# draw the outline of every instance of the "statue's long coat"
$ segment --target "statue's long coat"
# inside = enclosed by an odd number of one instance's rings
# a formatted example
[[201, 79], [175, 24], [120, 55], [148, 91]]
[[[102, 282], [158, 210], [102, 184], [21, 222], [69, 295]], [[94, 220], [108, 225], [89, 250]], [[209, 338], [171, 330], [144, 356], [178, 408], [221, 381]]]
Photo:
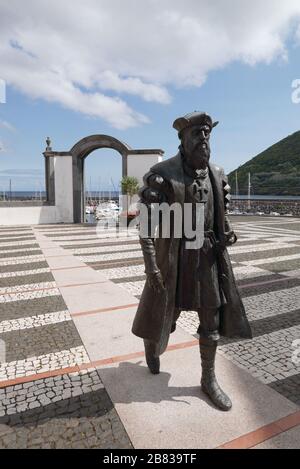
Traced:
[[[175, 303], [175, 296], [177, 281], [177, 268], [180, 243], [180, 238], [156, 238], [155, 243], [155, 249], [157, 266], [161, 270], [166, 289], [160, 293], [154, 292], [147, 281], [144, 288], [133, 324], [132, 331], [135, 335], [156, 342], [159, 354], [163, 353], [167, 346], [173, 322]], [[237, 289], [228, 252], [225, 246], [225, 221], [224, 188], [227, 181], [222, 169], [210, 163], [209, 172], [214, 195], [215, 227], [215, 232], [218, 243], [218, 260], [219, 282], [228, 302], [220, 308], [220, 334], [226, 337], [252, 338], [251, 331], [239, 293]], [[184, 205], [185, 192], [184, 176], [180, 152], [176, 156], [153, 166], [151, 170], [168, 181], [172, 189], [170, 204], [176, 202]]]

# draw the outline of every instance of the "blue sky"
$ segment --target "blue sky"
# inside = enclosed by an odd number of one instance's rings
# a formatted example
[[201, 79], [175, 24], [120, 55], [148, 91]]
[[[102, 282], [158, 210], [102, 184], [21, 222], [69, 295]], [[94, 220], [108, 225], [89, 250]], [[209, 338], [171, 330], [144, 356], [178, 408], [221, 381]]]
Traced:
[[[214, 129], [211, 139], [212, 160], [230, 171], [282, 138], [300, 129], [300, 104], [292, 103], [292, 81], [300, 77], [299, 42], [300, 10], [295, 2], [287, 2], [280, 16], [267, 18], [264, 25], [256, 22], [259, 12], [240, 10], [240, 18], [247, 14], [249, 18], [249, 36], [238, 30], [229, 44], [213, 43], [214, 38], [228, 33], [230, 23], [226, 13], [215, 19], [217, 28], [210, 21], [213, 10], [207, 12], [206, 22], [196, 22], [194, 34], [190, 23], [181, 23], [182, 33], [188, 28], [187, 33], [193, 41], [191, 58], [185, 59], [184, 53], [191, 50], [188, 45], [177, 53], [167, 45], [168, 32], [164, 32], [161, 57], [144, 57], [142, 45], [146, 52], [150, 46], [155, 47], [157, 35], [151, 32], [152, 39], [140, 46], [140, 51], [132, 53], [132, 43], [118, 57], [122, 36], [115, 38], [114, 61], [108, 65], [104, 49], [99, 49], [99, 63], [96, 55], [90, 57], [87, 51], [93, 37], [88, 38], [81, 50], [67, 49], [63, 25], [55, 23], [56, 38], [49, 54], [49, 45], [44, 36], [31, 32], [16, 13], [17, 3], [12, 0], [10, 9], [0, 0], [0, 29], [5, 13], [12, 23], [5, 36], [7, 48], [0, 47], [0, 77], [7, 81], [7, 98], [5, 104], [0, 104], [0, 191], [7, 189], [11, 177], [14, 190], [38, 190], [44, 187], [44, 163], [42, 154], [47, 136], [51, 137], [53, 150], [67, 151], [81, 138], [96, 133], [111, 135], [127, 143], [133, 148], [162, 148], [166, 157], [175, 155], [179, 142], [172, 123], [175, 118], [193, 110], [204, 110], [221, 123]], [[115, 152], [103, 149], [90, 154], [86, 161], [87, 181], [92, 181], [92, 190], [109, 190], [111, 178], [116, 186], [121, 176], [121, 157]], [[196, 36], [206, 27], [210, 45], [195, 47]], [[165, 2], [169, 4], [168, 17], [177, 22], [180, 2]], [[89, 1], [90, 11], [102, 4], [107, 16], [114, 14], [107, 1], [94, 3]], [[55, 84], [48, 72], [56, 67], [63, 80]], [[61, 61], [59, 43], [64, 44], [67, 60]], [[76, 39], [77, 30], [71, 30], [76, 18], [71, 18], [67, 26]], [[46, 16], [47, 26], [55, 28], [50, 15]], [[30, 0], [28, 8], [34, 10], [35, 2]], [[177, 41], [170, 28], [170, 41]], [[196, 19], [197, 3], [191, 1], [190, 6], [195, 8]], [[29, 68], [33, 56], [36, 69]], [[242, 45], [235, 46], [240, 36]], [[156, 2], [146, 0], [153, 6]], [[186, 72], [177, 70], [186, 67]], [[66, 9], [70, 3], [65, 0]], [[97, 87], [94, 78], [97, 74]], [[199, 2], [206, 5], [210, 2]]]

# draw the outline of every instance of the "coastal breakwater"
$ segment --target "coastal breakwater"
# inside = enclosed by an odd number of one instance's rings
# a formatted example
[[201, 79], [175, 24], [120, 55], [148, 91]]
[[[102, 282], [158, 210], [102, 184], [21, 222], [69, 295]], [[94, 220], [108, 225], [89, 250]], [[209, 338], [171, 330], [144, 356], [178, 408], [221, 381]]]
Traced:
[[[265, 214], [269, 214], [272, 212], [276, 212], [282, 215], [291, 214], [294, 216], [300, 217], [300, 199], [282, 199], [278, 198], [274, 199], [252, 199], [251, 197], [249, 205], [248, 199], [231, 199], [230, 206], [231, 211], [237, 210], [241, 212], [264, 212]], [[248, 209], [250, 204], [250, 210]]]

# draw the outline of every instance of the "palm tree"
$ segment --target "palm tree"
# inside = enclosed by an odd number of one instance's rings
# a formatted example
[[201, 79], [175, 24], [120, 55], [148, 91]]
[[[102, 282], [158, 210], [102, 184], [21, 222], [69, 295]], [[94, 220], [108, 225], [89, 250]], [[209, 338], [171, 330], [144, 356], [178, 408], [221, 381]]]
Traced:
[[139, 187], [138, 179], [136, 177], [128, 176], [124, 176], [121, 181], [121, 185], [122, 193], [127, 195], [129, 197], [130, 205], [131, 203], [132, 196], [138, 193]]
[[[124, 176], [121, 181], [121, 186], [122, 194], [123, 194], [127, 196], [127, 205], [126, 210], [127, 214], [127, 220], [129, 217], [129, 211], [128, 209], [131, 204], [131, 200], [134, 195], [138, 193], [139, 187], [139, 183], [137, 178], [132, 176]], [[128, 206], [128, 196], [129, 198], [129, 207]]]

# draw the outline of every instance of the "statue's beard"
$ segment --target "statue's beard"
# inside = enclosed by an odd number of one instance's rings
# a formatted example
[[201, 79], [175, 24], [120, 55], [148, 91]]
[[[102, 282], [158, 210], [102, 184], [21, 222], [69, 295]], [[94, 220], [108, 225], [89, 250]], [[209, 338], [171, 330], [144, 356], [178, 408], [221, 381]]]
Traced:
[[210, 152], [209, 148], [203, 148], [202, 145], [196, 145], [193, 150], [189, 155], [186, 155], [186, 160], [189, 166], [193, 167], [195, 169], [204, 169], [207, 167], [210, 157]]

